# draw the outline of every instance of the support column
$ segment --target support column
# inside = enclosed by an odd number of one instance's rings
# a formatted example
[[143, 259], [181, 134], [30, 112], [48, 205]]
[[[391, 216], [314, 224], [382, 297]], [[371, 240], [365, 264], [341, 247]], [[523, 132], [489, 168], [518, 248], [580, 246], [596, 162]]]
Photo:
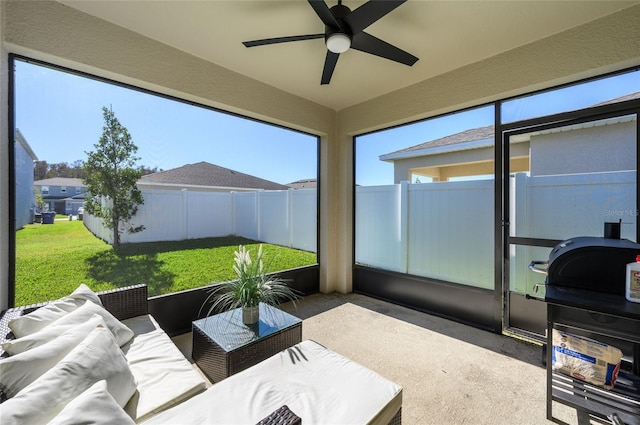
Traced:
[[321, 138], [320, 189], [320, 251], [319, 255], [320, 267], [320, 292], [329, 293], [335, 291], [342, 293], [350, 293], [353, 289], [353, 163], [353, 138], [347, 135], [335, 135]]

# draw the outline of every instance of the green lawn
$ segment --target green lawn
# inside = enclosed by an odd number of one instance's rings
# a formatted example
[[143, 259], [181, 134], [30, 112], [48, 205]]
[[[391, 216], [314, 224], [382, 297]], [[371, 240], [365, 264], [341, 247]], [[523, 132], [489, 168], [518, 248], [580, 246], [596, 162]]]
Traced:
[[[81, 221], [57, 220], [53, 225], [32, 224], [16, 232], [16, 294], [15, 305], [25, 305], [58, 298], [70, 293], [81, 283], [86, 283], [94, 292], [141, 283], [147, 284], [150, 296], [164, 294], [198, 287], [214, 282], [234, 279], [233, 264], [234, 252], [240, 244], [245, 244], [255, 257], [259, 243], [239, 237], [209, 238], [174, 242], [143, 243], [122, 245], [117, 253], [111, 246], [96, 238], [86, 229]], [[270, 271], [284, 270], [316, 263], [316, 254], [273, 245], [263, 244], [264, 255]]]

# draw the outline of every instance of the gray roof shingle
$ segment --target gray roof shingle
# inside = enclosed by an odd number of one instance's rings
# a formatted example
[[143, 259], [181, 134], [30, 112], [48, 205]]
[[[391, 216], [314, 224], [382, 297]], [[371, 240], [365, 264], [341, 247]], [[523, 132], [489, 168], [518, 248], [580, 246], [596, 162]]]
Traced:
[[313, 178], [309, 178], [311, 179], [303, 179], [293, 182], [287, 184], [288, 187], [296, 189], [305, 189], [316, 188], [317, 186], [317, 179]]
[[81, 178], [71, 178], [59, 177], [50, 178], [34, 181], [34, 185], [39, 186], [58, 186], [79, 187], [86, 187]]
[[146, 183], [156, 183], [180, 185], [191, 185], [217, 187], [239, 188], [248, 189], [281, 190], [288, 190], [287, 186], [233, 170], [209, 163], [203, 161], [195, 164], [189, 164], [173, 169], [159, 172], [142, 176], [140, 181]]
[[392, 152], [381, 156], [383, 157], [415, 151], [419, 151], [424, 149], [438, 147], [453, 145], [460, 143], [469, 142], [493, 138], [494, 132], [494, 125], [489, 125], [489, 126], [471, 129], [416, 145]]

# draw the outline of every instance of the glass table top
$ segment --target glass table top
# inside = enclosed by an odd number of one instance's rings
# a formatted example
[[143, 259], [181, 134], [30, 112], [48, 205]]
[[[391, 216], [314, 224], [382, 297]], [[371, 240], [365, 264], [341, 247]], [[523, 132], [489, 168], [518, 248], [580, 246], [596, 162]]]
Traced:
[[277, 308], [261, 303], [259, 306], [259, 322], [253, 325], [246, 325], [242, 323], [242, 309], [239, 308], [194, 321], [193, 326], [197, 327], [223, 349], [228, 352], [270, 335], [301, 323], [302, 320]]

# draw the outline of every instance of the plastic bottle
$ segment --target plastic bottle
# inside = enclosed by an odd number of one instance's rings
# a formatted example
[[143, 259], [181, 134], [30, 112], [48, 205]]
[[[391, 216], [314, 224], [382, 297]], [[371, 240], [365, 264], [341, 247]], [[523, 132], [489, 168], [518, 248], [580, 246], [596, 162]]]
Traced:
[[633, 302], [640, 303], [640, 255], [637, 255], [636, 262], [628, 263], [626, 267], [626, 300]]

